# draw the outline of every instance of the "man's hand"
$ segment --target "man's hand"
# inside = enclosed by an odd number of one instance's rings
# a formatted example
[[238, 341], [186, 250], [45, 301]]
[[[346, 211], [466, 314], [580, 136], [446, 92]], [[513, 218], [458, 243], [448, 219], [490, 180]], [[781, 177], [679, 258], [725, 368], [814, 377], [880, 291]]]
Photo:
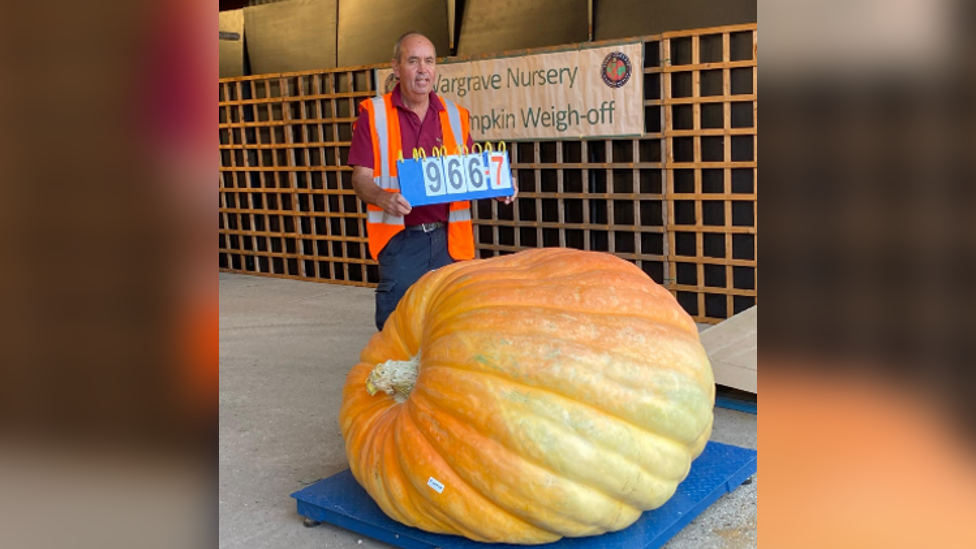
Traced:
[[367, 203], [381, 208], [389, 215], [400, 217], [405, 216], [411, 212], [413, 208], [400, 192], [389, 192], [380, 188], [373, 180], [373, 170], [357, 166], [353, 170], [353, 175], [352, 179], [353, 187], [358, 197]]
[[385, 191], [379, 200], [378, 206], [382, 208], [387, 214], [399, 217], [403, 217], [409, 214], [412, 210], [411, 206], [401, 193], [397, 192], [393, 193]]
[[506, 197], [497, 197], [496, 200], [502, 202], [506, 205], [510, 205], [517, 199], [519, 192], [517, 181], [517, 179], [514, 172], [512, 174], [512, 181], [514, 193], [512, 196]]

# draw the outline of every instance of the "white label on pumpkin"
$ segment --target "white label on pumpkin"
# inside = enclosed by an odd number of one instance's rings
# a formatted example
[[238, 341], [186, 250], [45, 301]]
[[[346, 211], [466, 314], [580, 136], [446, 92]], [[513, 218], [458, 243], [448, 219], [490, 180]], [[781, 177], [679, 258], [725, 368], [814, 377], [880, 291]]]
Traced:
[[427, 483], [429, 487], [439, 493], [442, 493], [444, 489], [444, 485], [432, 477], [430, 477]]

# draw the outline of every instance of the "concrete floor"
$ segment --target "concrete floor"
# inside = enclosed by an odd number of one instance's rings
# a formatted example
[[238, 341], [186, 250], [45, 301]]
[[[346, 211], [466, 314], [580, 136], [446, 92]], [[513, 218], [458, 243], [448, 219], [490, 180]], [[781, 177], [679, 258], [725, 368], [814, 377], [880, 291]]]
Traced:
[[[326, 524], [310, 529], [304, 528], [289, 493], [348, 468], [337, 420], [345, 374], [356, 363], [361, 350], [375, 330], [373, 323], [373, 293], [371, 289], [225, 274], [219, 274], [220, 299], [220, 348], [219, 439], [220, 485], [219, 489], [220, 547], [256, 549], [385, 548], [390, 546]], [[757, 479], [721, 499], [664, 546], [668, 549], [741, 549], [757, 546]], [[713, 440], [757, 449], [757, 416], [717, 408]]]

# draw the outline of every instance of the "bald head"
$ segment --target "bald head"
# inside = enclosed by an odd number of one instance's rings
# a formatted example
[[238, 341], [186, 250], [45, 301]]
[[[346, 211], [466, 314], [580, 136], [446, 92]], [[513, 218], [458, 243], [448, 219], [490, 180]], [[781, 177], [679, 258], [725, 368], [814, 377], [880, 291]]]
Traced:
[[393, 54], [393, 60], [399, 62], [404, 49], [405, 42], [412, 42], [418, 40], [426, 42], [435, 52], [436, 57], [436, 50], [433, 45], [433, 44], [425, 35], [418, 31], [409, 31], [400, 37], [395, 44]]
[[426, 112], [433, 83], [436, 79], [436, 51], [431, 41], [422, 34], [415, 32], [411, 32], [406, 34], [398, 40], [394, 52], [394, 58], [391, 63], [394, 73], [399, 81], [400, 94], [409, 108], [416, 108], [418, 112]]

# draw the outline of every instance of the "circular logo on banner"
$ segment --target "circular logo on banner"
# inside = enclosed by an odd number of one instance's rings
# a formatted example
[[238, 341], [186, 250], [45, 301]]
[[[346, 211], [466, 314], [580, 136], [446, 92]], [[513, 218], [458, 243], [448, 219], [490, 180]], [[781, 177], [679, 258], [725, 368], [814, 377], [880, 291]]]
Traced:
[[620, 88], [628, 83], [632, 75], [632, 65], [628, 56], [620, 52], [613, 52], [606, 57], [602, 65], [602, 77], [604, 82], [611, 88]]
[[395, 74], [391, 73], [387, 78], [385, 82], [384, 88], [386, 93], [391, 93], [396, 86], [397, 80]]

